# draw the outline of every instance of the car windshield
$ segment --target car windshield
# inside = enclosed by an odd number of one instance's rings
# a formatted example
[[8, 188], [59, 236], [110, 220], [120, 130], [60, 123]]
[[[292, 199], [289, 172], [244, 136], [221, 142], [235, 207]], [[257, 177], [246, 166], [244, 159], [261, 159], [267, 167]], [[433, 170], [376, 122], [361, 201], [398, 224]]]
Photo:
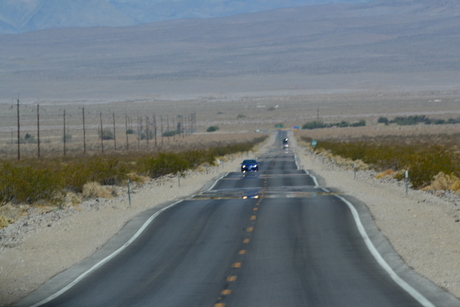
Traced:
[[258, 163], [254, 160], [244, 160], [242, 164], [256, 164]]

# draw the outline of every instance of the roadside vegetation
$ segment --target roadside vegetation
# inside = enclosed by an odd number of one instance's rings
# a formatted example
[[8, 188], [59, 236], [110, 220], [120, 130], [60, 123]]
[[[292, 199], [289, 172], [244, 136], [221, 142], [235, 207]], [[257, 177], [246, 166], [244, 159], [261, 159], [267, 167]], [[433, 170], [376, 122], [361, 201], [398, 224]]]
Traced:
[[[445, 190], [460, 191], [460, 148], [458, 141], [460, 134], [442, 135], [397, 136], [365, 137], [350, 139], [328, 139], [318, 140], [314, 150], [319, 153], [329, 153], [333, 155], [342, 157], [360, 165], [364, 164], [368, 167], [382, 173], [380, 176], [391, 176], [399, 180], [403, 180], [405, 176], [405, 170], [409, 171], [410, 182], [414, 188], [428, 190]], [[311, 143], [312, 139], [304, 136], [301, 140]]]
[[378, 123], [382, 123], [386, 125], [390, 124], [394, 124], [402, 126], [414, 125], [423, 124], [430, 125], [432, 124], [437, 125], [452, 124], [456, 124], [460, 123], [460, 118], [450, 118], [446, 120], [442, 119], [435, 119], [427, 117], [424, 115], [418, 115], [414, 116], [399, 116], [394, 118], [390, 120], [385, 117], [381, 117], [378, 119]]
[[4, 160], [0, 162], [0, 206], [7, 204], [22, 204], [37, 205], [44, 204], [48, 205], [61, 206], [65, 197], [69, 194], [93, 196], [94, 193], [88, 192], [88, 189], [93, 189], [97, 186], [114, 186], [125, 185], [128, 179], [132, 181], [141, 183], [149, 178], [157, 178], [165, 175], [181, 173], [198, 167], [203, 164], [216, 165], [217, 158], [236, 153], [249, 151], [256, 145], [264, 141], [267, 136], [263, 136], [238, 143], [215, 143], [205, 148], [191, 147], [181, 150], [150, 153], [140, 152], [122, 153], [116, 153], [101, 155], [48, 158], [44, 159]]
[[342, 128], [345, 127], [355, 127], [366, 126], [366, 121], [364, 120], [360, 120], [360, 121], [352, 123], [346, 121], [342, 121], [337, 123], [325, 123], [321, 121], [314, 121], [305, 123], [302, 127], [302, 129], [310, 129], [308, 130], [336, 127]]

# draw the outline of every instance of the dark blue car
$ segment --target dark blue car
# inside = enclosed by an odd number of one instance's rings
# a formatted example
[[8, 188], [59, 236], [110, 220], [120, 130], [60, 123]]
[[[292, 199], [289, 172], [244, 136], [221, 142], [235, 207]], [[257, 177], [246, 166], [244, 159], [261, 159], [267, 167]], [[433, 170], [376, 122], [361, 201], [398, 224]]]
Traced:
[[251, 160], [247, 159], [249, 160], [244, 160], [241, 165], [241, 172], [257, 172], [258, 170], [258, 163], [256, 160], [250, 159]]

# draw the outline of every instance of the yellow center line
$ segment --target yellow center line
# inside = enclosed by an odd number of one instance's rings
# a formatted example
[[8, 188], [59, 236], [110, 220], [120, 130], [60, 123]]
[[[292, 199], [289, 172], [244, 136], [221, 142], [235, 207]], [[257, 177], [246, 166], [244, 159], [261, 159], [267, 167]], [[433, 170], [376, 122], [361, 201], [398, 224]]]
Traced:
[[246, 254], [246, 250], [241, 250], [237, 253], [240, 255]]
[[224, 290], [220, 293], [223, 295], [230, 295], [231, 294], [231, 290], [227, 289], [225, 290]]
[[248, 227], [247, 230], [248, 232], [252, 232], [254, 229], [254, 227]]
[[225, 304], [223, 303], [218, 303], [213, 306], [215, 307], [225, 307]]
[[244, 239], [243, 243], [248, 244], [250, 241], [250, 239]]
[[228, 278], [227, 276], [227, 281], [229, 282], [233, 282], [236, 281], [237, 277], [238, 276], [229, 276]]
[[256, 220], [257, 217], [255, 215], [251, 216], [250, 220], [251, 219], [252, 220]]
[[237, 262], [232, 264], [232, 268], [240, 268], [241, 266], [241, 262]]

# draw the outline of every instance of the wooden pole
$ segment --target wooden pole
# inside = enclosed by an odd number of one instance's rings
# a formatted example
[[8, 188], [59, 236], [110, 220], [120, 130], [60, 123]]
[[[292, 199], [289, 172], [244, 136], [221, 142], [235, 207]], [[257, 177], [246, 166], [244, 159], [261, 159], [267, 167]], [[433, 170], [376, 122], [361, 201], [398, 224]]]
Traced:
[[116, 130], [115, 117], [115, 113], [113, 113], [113, 129], [114, 145], [114, 150], [117, 150], [116, 139]]
[[126, 150], [129, 150], [129, 146], [128, 131], [128, 117], [126, 112], [125, 117], [125, 126], [126, 132], [125, 130], [126, 138]]
[[39, 104], [37, 104], [37, 157], [40, 158], [40, 125], [39, 108]]
[[148, 116], [145, 116], [145, 130], [146, 138], [147, 148], [149, 148], [149, 123]]
[[66, 154], [66, 112], [64, 108], [63, 115], [63, 151], [65, 157]]
[[104, 153], [104, 149], [103, 136], [103, 127], [102, 116], [102, 112], [100, 112], [100, 124], [101, 128], [100, 129], [101, 145], [101, 149], [102, 153]]
[[17, 142], [18, 146], [17, 151], [17, 158], [19, 161], [21, 157], [20, 150], [20, 118], [19, 101], [19, 96], [18, 94], [17, 103]]
[[83, 130], [83, 144], [84, 154], [86, 154], [86, 136], [85, 119], [85, 110], [83, 106], [82, 110]]
[[160, 124], [161, 132], [160, 130], [161, 134], [161, 143], [163, 147], [164, 139], [163, 124], [162, 115], [160, 115]]
[[153, 118], [154, 130], [155, 146], [156, 148], [157, 146], [157, 132], [156, 117], [154, 112], [153, 114]]

